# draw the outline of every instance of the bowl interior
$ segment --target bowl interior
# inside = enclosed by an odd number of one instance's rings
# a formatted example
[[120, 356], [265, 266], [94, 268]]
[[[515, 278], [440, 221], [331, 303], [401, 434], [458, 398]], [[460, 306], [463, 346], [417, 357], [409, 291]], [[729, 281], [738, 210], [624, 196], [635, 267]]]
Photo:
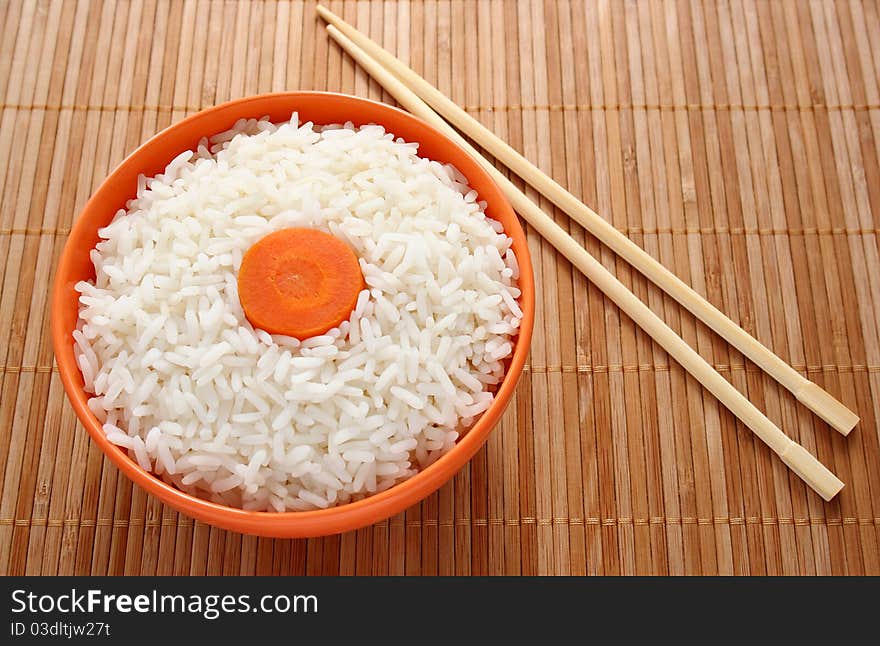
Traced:
[[[479, 448], [506, 407], [521, 372], [528, 351], [534, 316], [534, 289], [531, 262], [523, 230], [503, 194], [477, 162], [447, 138], [417, 118], [387, 105], [347, 95], [315, 92], [292, 92], [262, 95], [229, 102], [197, 113], [161, 132], [130, 155], [99, 187], [75, 222], [60, 259], [53, 290], [51, 320], [53, 344], [62, 382], [80, 421], [111, 460], [135, 482], [180, 511], [211, 524], [241, 532], [278, 537], [304, 537], [338, 533], [377, 522], [417, 502], [448, 480]], [[358, 125], [376, 123], [408, 141], [419, 143], [419, 155], [456, 166], [488, 204], [487, 215], [501, 222], [512, 241], [520, 268], [520, 303], [524, 316], [504, 380], [498, 388], [495, 401], [450, 452], [412, 478], [365, 499], [324, 510], [279, 513], [243, 511], [203, 500], [181, 491], [146, 472], [106, 438], [97, 419], [87, 407], [88, 397], [75, 359], [72, 334], [78, 320], [78, 295], [73, 286], [79, 281], [95, 278], [89, 253], [99, 240], [97, 233], [136, 194], [138, 175], [152, 176], [160, 172], [179, 153], [195, 147], [201, 138], [229, 129], [238, 119], [268, 117], [273, 121], [287, 121], [295, 110], [302, 120], [321, 124], [351, 121]]]

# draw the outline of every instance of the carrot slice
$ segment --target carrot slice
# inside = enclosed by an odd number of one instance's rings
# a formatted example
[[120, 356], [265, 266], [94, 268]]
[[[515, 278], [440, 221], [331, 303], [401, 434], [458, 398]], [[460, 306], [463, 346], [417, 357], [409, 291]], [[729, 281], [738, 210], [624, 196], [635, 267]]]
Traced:
[[305, 228], [288, 228], [271, 233], [252, 245], [244, 254], [238, 276], [239, 298], [246, 316], [253, 326], [274, 334], [281, 334], [302, 339], [321, 334], [336, 326], [349, 317], [365, 284], [356, 255], [348, 245], [332, 235], [321, 231]]

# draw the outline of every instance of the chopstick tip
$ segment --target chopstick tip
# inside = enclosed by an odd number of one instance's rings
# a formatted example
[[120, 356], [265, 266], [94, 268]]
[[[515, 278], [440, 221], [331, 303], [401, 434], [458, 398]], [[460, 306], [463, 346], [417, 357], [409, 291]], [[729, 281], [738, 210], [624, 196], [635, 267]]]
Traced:
[[796, 398], [818, 415], [837, 431], [845, 436], [859, 423], [859, 416], [815, 383], [806, 380], [803, 384], [795, 393]]
[[320, 4], [316, 5], [316, 11], [319, 16], [324, 20], [329, 22], [334, 15], [329, 9]]
[[325, 25], [325, 29], [329, 36], [348, 53], [351, 54], [351, 46], [354, 44], [349, 45], [350, 41], [339, 29], [332, 24]]

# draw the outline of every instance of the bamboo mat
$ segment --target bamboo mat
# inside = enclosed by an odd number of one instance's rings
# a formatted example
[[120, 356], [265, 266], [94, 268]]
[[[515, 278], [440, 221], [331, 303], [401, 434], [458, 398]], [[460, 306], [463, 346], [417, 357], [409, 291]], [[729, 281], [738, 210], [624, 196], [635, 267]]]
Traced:
[[309, 540], [268, 540], [220, 531], [177, 514], [118, 475], [78, 424], [63, 394], [49, 343], [47, 293], [57, 259], [74, 218], [98, 183], [141, 141], [195, 110], [239, 96], [284, 89], [325, 89], [384, 99], [380, 88], [328, 41], [309, 1], [161, 0], [0, 0], [0, 519], [0, 574], [97, 574], [878, 574], [880, 506], [880, 249], [880, 4], [875, 0], [637, 0], [513, 2], [508, 0], [330, 1], [330, 7], [394, 52], [677, 273], [764, 343], [859, 413], [862, 423], [846, 440], [806, 411], [784, 390], [557, 211], [556, 218], [772, 419], [833, 469], [848, 485], [833, 503], [825, 504], [550, 247], [531, 231], [539, 307], [531, 356], [513, 403], [486, 446], [454, 480], [421, 504], [379, 525], [339, 536]]

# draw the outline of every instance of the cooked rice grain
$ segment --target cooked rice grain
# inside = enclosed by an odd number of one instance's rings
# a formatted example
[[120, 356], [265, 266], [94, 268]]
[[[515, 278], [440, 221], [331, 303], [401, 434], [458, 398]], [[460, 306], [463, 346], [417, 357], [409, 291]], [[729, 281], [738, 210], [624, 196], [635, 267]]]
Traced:
[[[225, 504], [252, 510], [284, 511], [326, 508], [379, 492], [413, 475], [449, 450], [466, 427], [492, 403], [492, 388], [501, 380], [522, 317], [515, 283], [520, 271], [509, 240], [456, 169], [417, 157], [417, 148], [374, 126], [300, 124], [295, 113], [289, 123], [246, 120], [175, 158], [159, 176], [139, 179], [137, 196], [99, 234], [102, 240], [91, 253], [97, 279], [79, 283], [80, 319], [73, 337], [78, 362], [91, 398], [88, 405], [102, 423], [108, 439], [126, 450], [141, 466], [186, 491]], [[239, 305], [236, 278], [243, 254], [251, 244], [272, 231], [293, 226], [319, 228], [341, 238], [356, 250], [366, 283], [349, 320], [325, 334], [302, 341], [253, 329]]]

